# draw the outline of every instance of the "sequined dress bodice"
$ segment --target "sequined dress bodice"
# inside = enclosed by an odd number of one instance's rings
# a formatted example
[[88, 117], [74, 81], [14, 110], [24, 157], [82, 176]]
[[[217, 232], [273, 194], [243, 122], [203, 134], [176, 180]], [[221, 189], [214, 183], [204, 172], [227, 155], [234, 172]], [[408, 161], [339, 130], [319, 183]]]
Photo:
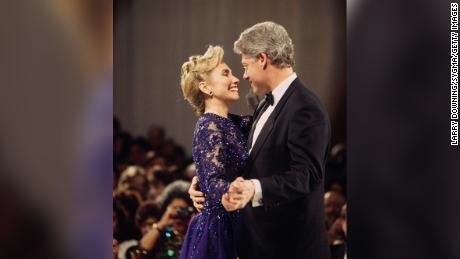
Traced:
[[240, 176], [248, 158], [247, 141], [247, 134], [250, 128], [250, 118], [231, 115], [227, 118], [210, 113], [206, 113], [198, 118], [194, 132], [192, 152], [201, 191], [205, 194], [206, 203], [203, 210], [191, 221], [181, 253], [181, 258], [236, 258], [235, 238], [239, 222], [239, 212], [226, 212], [221, 203], [222, 195], [228, 191], [229, 185], [236, 177]]

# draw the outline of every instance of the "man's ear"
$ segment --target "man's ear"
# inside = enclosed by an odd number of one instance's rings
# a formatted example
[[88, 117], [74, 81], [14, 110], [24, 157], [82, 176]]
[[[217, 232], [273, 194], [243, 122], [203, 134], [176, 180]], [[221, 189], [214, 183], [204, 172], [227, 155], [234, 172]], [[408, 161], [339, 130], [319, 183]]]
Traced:
[[268, 56], [266, 53], [260, 53], [257, 58], [258, 58], [258, 62], [263, 66], [263, 69], [266, 69], [269, 61]]

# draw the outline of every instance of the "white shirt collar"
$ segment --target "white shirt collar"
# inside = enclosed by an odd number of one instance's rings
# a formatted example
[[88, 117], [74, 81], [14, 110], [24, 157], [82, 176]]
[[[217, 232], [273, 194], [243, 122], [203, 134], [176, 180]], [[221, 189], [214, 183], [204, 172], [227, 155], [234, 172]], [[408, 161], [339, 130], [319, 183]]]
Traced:
[[293, 73], [279, 84], [272, 92], [274, 99], [274, 101], [273, 106], [277, 106], [276, 105], [282, 97], [290, 85], [297, 77], [296, 73], [295, 72]]

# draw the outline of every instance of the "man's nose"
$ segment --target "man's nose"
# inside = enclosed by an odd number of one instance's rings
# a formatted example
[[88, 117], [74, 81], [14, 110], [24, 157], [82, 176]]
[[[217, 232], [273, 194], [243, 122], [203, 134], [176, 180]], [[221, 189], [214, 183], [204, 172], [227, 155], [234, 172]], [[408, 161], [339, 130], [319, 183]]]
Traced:
[[243, 77], [244, 80], [249, 80], [249, 77], [246, 72], [245, 74], [244, 72]]

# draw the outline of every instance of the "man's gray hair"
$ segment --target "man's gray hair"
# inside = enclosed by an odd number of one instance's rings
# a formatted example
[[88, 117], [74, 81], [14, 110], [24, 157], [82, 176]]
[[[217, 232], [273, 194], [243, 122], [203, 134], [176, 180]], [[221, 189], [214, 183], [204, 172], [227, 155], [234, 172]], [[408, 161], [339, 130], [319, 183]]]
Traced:
[[257, 57], [260, 53], [266, 53], [274, 65], [280, 68], [289, 67], [293, 67], [295, 63], [294, 58], [294, 46], [285, 28], [279, 24], [269, 21], [265, 22], [259, 23], [243, 31], [240, 35], [238, 40], [234, 42], [234, 52], [240, 55], [242, 54], [247, 55], [253, 58]]

